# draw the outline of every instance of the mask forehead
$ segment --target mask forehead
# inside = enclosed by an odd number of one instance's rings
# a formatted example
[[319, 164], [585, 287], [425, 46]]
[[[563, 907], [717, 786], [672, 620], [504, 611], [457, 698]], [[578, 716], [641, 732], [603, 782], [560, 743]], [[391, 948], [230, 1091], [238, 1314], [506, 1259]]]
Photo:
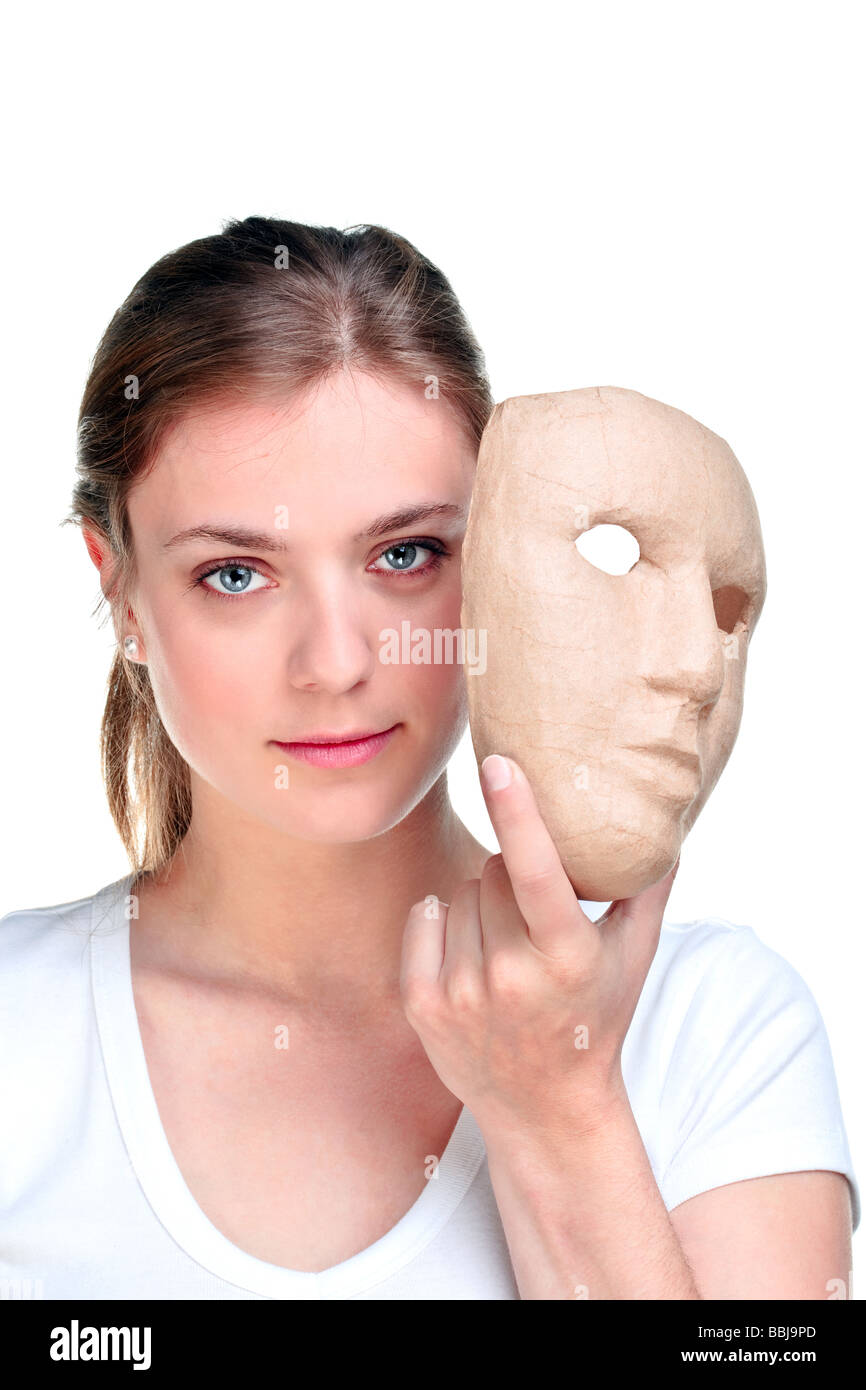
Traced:
[[[726, 441], [681, 411], [629, 389], [604, 387], [512, 398], [502, 403], [481, 445], [494, 455], [501, 501], [513, 508], [514, 523], [527, 522], [529, 540], [541, 543], [545, 534], [562, 537], [602, 524], [622, 526], [635, 536], [643, 558], [681, 577], [703, 575], [712, 589], [738, 584], [760, 612], [765, 590], [765, 569], [758, 514], [748, 480]], [[574, 564], [574, 583], [590, 580], [589, 565]]]

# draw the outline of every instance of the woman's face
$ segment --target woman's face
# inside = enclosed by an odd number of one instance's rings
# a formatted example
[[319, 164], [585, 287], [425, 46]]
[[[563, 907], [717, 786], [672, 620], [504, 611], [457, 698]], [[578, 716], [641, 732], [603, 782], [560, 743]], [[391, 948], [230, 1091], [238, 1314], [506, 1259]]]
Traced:
[[[143, 659], [167, 733], [197, 776], [238, 811], [298, 838], [328, 842], [360, 841], [389, 829], [409, 813], [439, 778], [466, 725], [465, 674], [457, 663], [394, 662], [386, 656], [388, 630], [460, 629], [460, 553], [472, 487], [476, 451], [443, 401], [426, 398], [423, 382], [415, 389], [344, 370], [289, 404], [243, 404], [196, 410], [173, 429], [154, 466], [129, 495], [129, 515], [137, 562], [137, 585], [132, 600]], [[324, 766], [300, 760], [279, 745], [325, 733], [342, 735], [386, 730], [397, 728], [375, 757], [354, 766]], [[439, 513], [407, 519], [396, 514], [418, 510], [439, 509]]]

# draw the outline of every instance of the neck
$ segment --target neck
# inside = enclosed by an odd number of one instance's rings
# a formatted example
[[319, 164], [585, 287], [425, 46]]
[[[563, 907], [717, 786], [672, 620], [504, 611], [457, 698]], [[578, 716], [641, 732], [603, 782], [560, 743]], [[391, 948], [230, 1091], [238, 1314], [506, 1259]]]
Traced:
[[227, 810], [197, 778], [193, 778], [193, 812], [189, 830], [168, 868], [159, 875], [138, 880], [140, 950], [151, 965], [213, 982], [287, 994], [301, 1006], [400, 1010], [399, 976], [403, 933], [410, 905], [433, 893], [448, 904], [459, 882], [478, 875], [489, 852], [470, 835], [451, 807], [444, 772], [417, 807], [388, 832], [364, 841], [337, 844], [295, 840]]

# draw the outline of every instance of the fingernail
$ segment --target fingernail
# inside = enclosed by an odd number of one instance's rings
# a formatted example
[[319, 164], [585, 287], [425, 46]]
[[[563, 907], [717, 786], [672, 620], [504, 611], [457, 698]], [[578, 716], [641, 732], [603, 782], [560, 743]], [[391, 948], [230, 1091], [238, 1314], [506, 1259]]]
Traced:
[[490, 754], [482, 761], [481, 768], [482, 775], [489, 790], [499, 790], [509, 785], [512, 779], [510, 763], [502, 755]]

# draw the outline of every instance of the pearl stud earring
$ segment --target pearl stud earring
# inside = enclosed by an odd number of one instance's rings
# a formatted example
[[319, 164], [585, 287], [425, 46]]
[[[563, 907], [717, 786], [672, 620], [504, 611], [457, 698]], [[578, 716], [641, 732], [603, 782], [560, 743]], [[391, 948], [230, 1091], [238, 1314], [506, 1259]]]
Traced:
[[123, 640], [123, 646], [126, 656], [131, 659], [137, 657], [138, 653], [138, 641], [134, 636], [128, 635]]

